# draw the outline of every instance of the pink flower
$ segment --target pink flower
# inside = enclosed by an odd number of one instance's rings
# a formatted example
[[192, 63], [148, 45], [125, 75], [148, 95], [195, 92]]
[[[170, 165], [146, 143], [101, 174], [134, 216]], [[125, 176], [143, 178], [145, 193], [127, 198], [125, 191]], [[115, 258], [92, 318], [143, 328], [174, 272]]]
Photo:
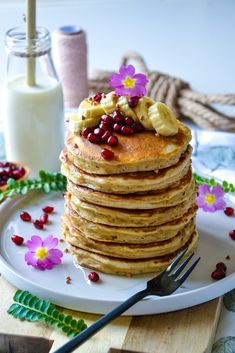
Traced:
[[223, 198], [224, 196], [224, 192], [221, 186], [220, 185], [216, 186], [210, 188], [208, 185], [204, 184], [199, 186], [197, 201], [197, 203], [198, 207], [202, 208], [205, 212], [215, 212], [216, 210], [220, 210], [224, 208], [226, 204]]
[[110, 77], [109, 82], [110, 85], [115, 88], [115, 92], [117, 95], [121, 95], [138, 96], [145, 95], [146, 93], [146, 87], [145, 87], [148, 82], [146, 75], [142, 74], [135, 74], [135, 69], [133, 65], [128, 65], [126, 66], [122, 65], [119, 70], [119, 73], [112, 74]]
[[50, 235], [43, 240], [37, 235], [33, 235], [30, 240], [28, 240], [26, 244], [29, 250], [25, 255], [25, 260], [27, 264], [32, 266], [41, 270], [52, 269], [54, 265], [61, 264], [61, 259], [63, 255], [62, 251], [56, 248], [58, 244], [58, 239]]

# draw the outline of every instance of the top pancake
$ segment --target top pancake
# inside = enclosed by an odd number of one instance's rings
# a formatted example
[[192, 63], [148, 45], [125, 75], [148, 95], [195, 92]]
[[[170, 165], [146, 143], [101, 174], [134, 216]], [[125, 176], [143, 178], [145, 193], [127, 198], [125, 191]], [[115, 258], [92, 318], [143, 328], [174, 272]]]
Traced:
[[[153, 170], [166, 168], [175, 164], [179, 159], [182, 153], [186, 150], [191, 138], [191, 134], [190, 129], [178, 120], [179, 130], [176, 135], [167, 137], [161, 136], [155, 132], [151, 131], [146, 131], [129, 136], [117, 134], [118, 138], [118, 144], [114, 147], [107, 146], [106, 144], [95, 144], [90, 142], [78, 133], [68, 134], [65, 142], [67, 150], [73, 157], [73, 163], [79, 168], [88, 173], [97, 174], [114, 174]], [[101, 155], [101, 150], [106, 147], [114, 152], [114, 158], [110, 161], [103, 159]]]

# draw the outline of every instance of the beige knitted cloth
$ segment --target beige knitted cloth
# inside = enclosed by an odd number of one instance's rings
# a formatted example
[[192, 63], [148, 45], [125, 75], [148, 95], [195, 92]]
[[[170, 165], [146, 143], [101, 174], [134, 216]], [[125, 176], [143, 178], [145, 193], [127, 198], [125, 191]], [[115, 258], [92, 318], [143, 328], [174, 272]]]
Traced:
[[[126, 65], [130, 59], [137, 61], [142, 72], [148, 76], [149, 82], [147, 89], [147, 95], [157, 101], [165, 102], [167, 104], [174, 110], [178, 118], [186, 117], [191, 119], [195, 124], [205, 129], [231, 131], [235, 131], [235, 118], [227, 115], [214, 108], [211, 104], [218, 103], [221, 105], [226, 105], [235, 106], [235, 94], [206, 94], [193, 91], [188, 83], [177, 78], [155, 71], [149, 71], [143, 58], [137, 52], [128, 52], [122, 57], [121, 64]], [[90, 95], [100, 92], [107, 92], [112, 89], [108, 84], [108, 80], [112, 72], [104, 71], [95, 71], [93, 78], [89, 82]]]

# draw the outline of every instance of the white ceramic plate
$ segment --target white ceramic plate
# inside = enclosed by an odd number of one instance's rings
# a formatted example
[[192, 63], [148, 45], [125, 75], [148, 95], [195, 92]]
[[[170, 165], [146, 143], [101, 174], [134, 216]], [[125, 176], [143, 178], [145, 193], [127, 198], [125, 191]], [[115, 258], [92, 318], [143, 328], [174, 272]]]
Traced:
[[[63, 212], [63, 198], [61, 194], [53, 194], [45, 195], [40, 192], [36, 192], [7, 201], [0, 206], [0, 271], [7, 280], [22, 290], [28, 290], [41, 297], [49, 299], [57, 305], [81, 311], [95, 313], [106, 313], [131, 295], [143, 288], [150, 276], [143, 276], [136, 278], [129, 278], [100, 274], [101, 281], [97, 283], [90, 283], [87, 279], [88, 269], [75, 267], [71, 255], [65, 253], [62, 264], [49, 271], [41, 271], [25, 264], [24, 255], [27, 249], [23, 246], [16, 246], [10, 239], [13, 234], [21, 234], [26, 240], [36, 234], [45, 237], [49, 234], [60, 237], [60, 216]], [[199, 209], [197, 220], [197, 225], [200, 236], [199, 246], [197, 252], [201, 257], [199, 264], [183, 287], [179, 289], [172, 295], [165, 297], [150, 297], [140, 302], [126, 312], [126, 314], [137, 315], [151, 314], [174, 311], [199, 304], [215, 298], [234, 288], [235, 284], [235, 243], [228, 235], [229, 230], [235, 229], [235, 217], [227, 217], [221, 210], [214, 213], [205, 213]], [[50, 215], [50, 222], [43, 231], [35, 229], [32, 223], [23, 222], [18, 215], [23, 210], [27, 210], [35, 220], [42, 214], [42, 207], [48, 204], [55, 207], [55, 212]], [[213, 281], [210, 276], [216, 263], [221, 261], [225, 262], [228, 268], [227, 277], [219, 281]], [[66, 284], [66, 276], [71, 276], [72, 284]], [[234, 201], [231, 197], [227, 202], [234, 207]], [[61, 243], [59, 247], [64, 248], [66, 243]], [[230, 254], [231, 260], [224, 259]]]

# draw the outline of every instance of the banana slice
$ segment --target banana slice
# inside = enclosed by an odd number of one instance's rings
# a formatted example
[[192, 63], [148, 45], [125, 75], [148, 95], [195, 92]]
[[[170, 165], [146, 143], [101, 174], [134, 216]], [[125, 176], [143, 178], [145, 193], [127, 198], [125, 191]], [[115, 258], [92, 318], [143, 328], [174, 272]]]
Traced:
[[149, 118], [149, 114], [148, 113], [149, 107], [155, 103], [155, 101], [148, 97], [144, 96], [139, 100], [139, 101], [136, 107], [134, 108], [133, 109], [138, 119], [143, 126], [148, 130], [154, 130], [154, 129], [151, 122]]
[[92, 102], [92, 100], [88, 98], [85, 98], [80, 104], [78, 110], [78, 117], [79, 117], [81, 121], [83, 117], [88, 118], [86, 119], [97, 118], [95, 117], [100, 116], [105, 113], [100, 103], [96, 103]]
[[100, 120], [100, 117], [93, 118], [89, 119], [86, 119], [82, 120], [76, 113], [69, 117], [69, 123], [68, 127], [71, 132], [78, 132], [85, 128], [89, 127], [90, 128], [98, 125]]
[[117, 95], [113, 92], [111, 92], [107, 94], [101, 99], [101, 106], [104, 111], [106, 114], [110, 114], [114, 112], [117, 108], [116, 106], [117, 102]]
[[149, 107], [149, 108], [148, 112], [150, 120], [151, 123], [154, 128], [160, 135], [165, 136], [172, 136], [178, 133], [178, 127], [177, 120], [174, 113], [166, 104], [159, 102], [158, 102]]
[[138, 119], [136, 115], [134, 110], [129, 106], [128, 101], [128, 97], [126, 96], [120, 96], [118, 99], [116, 106], [116, 109], [120, 110], [122, 114], [126, 115], [125, 116], [133, 118], [133, 120], [137, 121]]

